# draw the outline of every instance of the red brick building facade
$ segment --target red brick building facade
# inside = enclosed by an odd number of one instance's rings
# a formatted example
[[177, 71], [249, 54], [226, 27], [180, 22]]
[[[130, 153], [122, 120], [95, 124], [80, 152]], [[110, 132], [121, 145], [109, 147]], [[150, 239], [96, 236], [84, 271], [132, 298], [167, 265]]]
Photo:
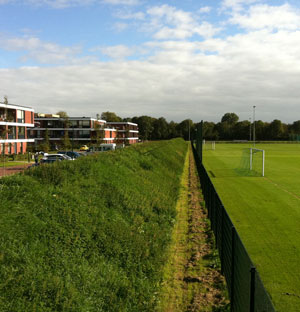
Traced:
[[34, 139], [26, 137], [29, 129], [34, 127], [34, 110], [31, 108], [12, 104], [4, 103], [0, 103], [0, 154], [22, 154], [26, 152], [28, 144], [34, 142]]

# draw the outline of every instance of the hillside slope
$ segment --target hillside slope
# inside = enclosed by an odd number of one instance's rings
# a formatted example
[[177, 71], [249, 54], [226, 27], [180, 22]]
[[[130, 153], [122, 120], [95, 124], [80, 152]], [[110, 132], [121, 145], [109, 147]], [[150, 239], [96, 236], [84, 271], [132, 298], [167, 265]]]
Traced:
[[170, 141], [154, 142], [131, 147], [121, 151], [104, 153], [88, 157], [72, 162], [63, 162], [30, 170], [26, 174], [0, 179], [0, 311], [152, 311], [155, 306], [162, 276], [163, 266], [166, 260], [166, 250], [169, 243], [176, 213], [175, 206], [188, 143], [180, 139]]

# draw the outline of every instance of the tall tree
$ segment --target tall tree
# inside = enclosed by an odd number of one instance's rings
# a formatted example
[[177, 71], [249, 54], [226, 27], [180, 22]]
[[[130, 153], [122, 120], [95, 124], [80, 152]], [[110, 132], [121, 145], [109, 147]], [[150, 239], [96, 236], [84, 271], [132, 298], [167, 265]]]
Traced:
[[108, 112], [102, 112], [101, 117], [101, 119], [106, 121], [109, 122], [118, 122], [122, 121], [122, 118], [118, 116], [113, 112], [112, 112], [106, 111]]
[[50, 146], [49, 135], [48, 128], [46, 128], [45, 132], [43, 145], [42, 147], [45, 152], [48, 152], [50, 150]]
[[207, 140], [217, 140], [219, 136], [218, 137], [218, 133], [216, 129], [215, 124], [214, 122], [209, 122], [205, 121], [203, 124], [203, 138]]
[[68, 112], [63, 111], [59, 111], [55, 114], [58, 115], [62, 118], [68, 118], [69, 117], [67, 113]]
[[270, 139], [274, 140], [278, 140], [282, 139], [282, 136], [284, 132], [283, 130], [283, 126], [281, 121], [277, 119], [276, 119], [272, 121], [269, 126], [268, 129]]
[[64, 149], [67, 150], [71, 148], [71, 143], [69, 137], [69, 133], [68, 129], [70, 128], [70, 122], [68, 117], [64, 117], [64, 134], [62, 140], [62, 144]]
[[184, 120], [180, 123], [177, 125], [176, 129], [178, 132], [179, 136], [183, 137], [186, 141], [187, 140], [193, 136], [194, 129], [194, 125], [192, 120], [188, 119], [187, 119], [185, 120]]
[[132, 120], [133, 123], [137, 123], [139, 127], [139, 133], [142, 140], [148, 140], [152, 139], [152, 133], [154, 129], [154, 128], [153, 124], [155, 120], [156, 119], [148, 116], [141, 116], [139, 117], [133, 117]]
[[299, 136], [300, 132], [300, 120], [294, 122], [293, 123], [290, 128], [291, 128], [291, 132], [294, 134], [298, 134]]
[[231, 125], [232, 125], [238, 122], [239, 118], [235, 113], [228, 113], [224, 114], [221, 120], [221, 122], [226, 122]]
[[155, 120], [154, 120], [153, 124], [154, 130], [153, 128], [152, 138], [158, 140], [167, 139], [169, 135], [169, 127], [168, 123], [165, 118], [161, 117]]
[[246, 120], [238, 122], [234, 125], [232, 135], [233, 139], [242, 140], [249, 140], [250, 138], [250, 122]]
[[168, 126], [169, 128], [169, 134], [168, 139], [174, 138], [178, 137], [177, 127], [177, 123], [173, 121], [171, 121]]

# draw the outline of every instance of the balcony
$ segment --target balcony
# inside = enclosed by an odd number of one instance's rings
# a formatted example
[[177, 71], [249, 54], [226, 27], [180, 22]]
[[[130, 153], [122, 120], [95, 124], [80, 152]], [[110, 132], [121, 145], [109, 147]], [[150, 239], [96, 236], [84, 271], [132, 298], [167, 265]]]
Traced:
[[16, 110], [14, 109], [0, 108], [0, 122], [16, 122]]

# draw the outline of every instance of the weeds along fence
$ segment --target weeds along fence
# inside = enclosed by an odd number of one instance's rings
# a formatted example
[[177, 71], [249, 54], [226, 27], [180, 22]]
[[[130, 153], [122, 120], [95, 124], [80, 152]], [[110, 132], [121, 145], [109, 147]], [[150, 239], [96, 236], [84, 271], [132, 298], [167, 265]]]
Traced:
[[202, 162], [202, 129], [200, 123], [197, 133], [196, 148], [192, 145], [200, 180], [205, 202], [208, 212], [208, 216], [211, 222], [211, 227], [214, 233], [215, 237], [216, 246], [219, 252], [222, 273], [225, 277], [230, 297], [232, 312], [275, 312], [274, 306], [249, 255], [242, 242], [216, 190]]

